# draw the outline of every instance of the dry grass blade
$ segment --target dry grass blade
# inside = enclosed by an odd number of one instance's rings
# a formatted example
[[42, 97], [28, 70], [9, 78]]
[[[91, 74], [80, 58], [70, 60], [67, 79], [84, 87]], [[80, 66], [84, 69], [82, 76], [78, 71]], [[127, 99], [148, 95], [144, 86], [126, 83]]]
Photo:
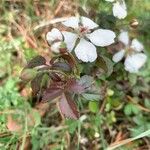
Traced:
[[126, 144], [132, 142], [136, 140], [150, 135], [150, 129], [148, 130], [133, 138], [126, 139], [118, 142], [113, 143], [106, 149], [109, 150], [113, 150]]
[[128, 96], [127, 97], [129, 100], [130, 101], [134, 104], [140, 109], [146, 112], [149, 112], [150, 114], [150, 109], [144, 107], [137, 103], [132, 97]]
[[49, 21], [42, 22], [42, 23], [36, 26], [35, 26], [33, 30], [35, 31], [39, 29], [40, 28], [47, 27], [45, 26], [52, 25], [53, 24], [62, 22], [68, 19], [68, 17], [64, 17], [60, 18], [56, 18]]

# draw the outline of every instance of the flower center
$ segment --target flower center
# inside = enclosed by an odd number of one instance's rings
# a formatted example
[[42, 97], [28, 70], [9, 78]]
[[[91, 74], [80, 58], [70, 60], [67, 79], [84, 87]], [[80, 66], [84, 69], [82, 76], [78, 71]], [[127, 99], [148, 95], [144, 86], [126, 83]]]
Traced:
[[87, 34], [91, 32], [90, 28], [89, 30], [88, 27], [80, 26], [79, 27], [78, 31], [77, 31], [80, 38], [82, 38]]
[[130, 47], [128, 47], [125, 49], [126, 53], [126, 57], [128, 55], [132, 55], [134, 52], [134, 50]]

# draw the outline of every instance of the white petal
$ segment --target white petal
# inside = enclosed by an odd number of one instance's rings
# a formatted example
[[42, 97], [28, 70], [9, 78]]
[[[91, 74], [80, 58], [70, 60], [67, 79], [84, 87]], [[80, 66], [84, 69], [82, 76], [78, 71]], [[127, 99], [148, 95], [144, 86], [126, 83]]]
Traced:
[[54, 28], [52, 30], [46, 34], [46, 39], [50, 45], [53, 41], [58, 40], [62, 40], [62, 34], [61, 33], [58, 29]]
[[117, 2], [113, 4], [113, 15], [116, 17], [120, 19], [124, 19], [127, 15], [126, 5], [124, 1], [119, 2], [118, 0]]
[[72, 51], [73, 47], [74, 48], [76, 41], [78, 37], [77, 34], [71, 33], [72, 32], [63, 31], [62, 33], [64, 37], [64, 42], [66, 43], [67, 47], [68, 50], [71, 51]]
[[121, 61], [125, 54], [125, 50], [120, 50], [120, 51], [115, 54], [114, 53], [113, 60], [113, 61], [117, 63], [117, 62]]
[[99, 25], [95, 23], [95, 22], [90, 19], [86, 17], [81, 16], [83, 17], [81, 17], [81, 22], [83, 26], [88, 28], [89, 29], [93, 29], [99, 26]]
[[110, 2], [114, 2], [114, 0], [104, 0]]
[[120, 41], [126, 45], [126, 47], [129, 43], [129, 36], [127, 31], [121, 31], [121, 32], [118, 38], [119, 40]]
[[113, 43], [114, 43], [114, 39], [116, 36], [114, 32], [110, 30], [103, 29], [99, 29], [97, 30], [96, 30], [90, 34], [85, 35], [87, 36], [87, 39], [88, 37], [91, 41], [91, 42], [97, 46], [103, 46], [101, 47], [106, 46], [107, 46]]
[[140, 68], [145, 64], [147, 57], [146, 55], [142, 53], [137, 53], [139, 54], [130, 55], [132, 56], [127, 56], [127, 57], [124, 64], [125, 64], [125, 70], [129, 71], [131, 73], [137, 73]]
[[84, 39], [81, 39], [79, 43], [76, 47], [75, 49], [75, 53], [78, 59], [83, 61], [84, 62], [92, 62], [96, 60], [97, 56], [96, 48], [93, 44], [89, 42]]
[[79, 27], [78, 23], [79, 25], [79, 18], [77, 17], [69, 17], [71, 18], [67, 18], [69, 19], [61, 23], [64, 25], [68, 27], [71, 27], [75, 29]]
[[51, 45], [51, 51], [56, 52], [54, 53], [59, 53], [61, 51], [59, 51], [61, 43], [62, 42], [55, 42], [55, 43]]
[[138, 41], [137, 39], [133, 39], [131, 44], [131, 48], [136, 51], [139, 52], [141, 52], [144, 48], [143, 44]]

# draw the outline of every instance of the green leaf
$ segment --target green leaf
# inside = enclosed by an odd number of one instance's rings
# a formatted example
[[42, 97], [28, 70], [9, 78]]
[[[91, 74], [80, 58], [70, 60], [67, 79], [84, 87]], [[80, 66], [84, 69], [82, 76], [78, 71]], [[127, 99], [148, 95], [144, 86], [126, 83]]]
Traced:
[[36, 127], [41, 124], [41, 118], [39, 113], [37, 112], [39, 111], [32, 111], [33, 116], [35, 121], [34, 127]]
[[113, 62], [108, 58], [104, 56], [99, 56], [101, 57], [98, 57], [96, 64], [97, 67], [102, 69], [103, 71], [102, 75], [103, 74], [105, 74], [107, 77], [110, 76], [113, 71]]
[[124, 109], [124, 113], [127, 115], [131, 115], [132, 113], [132, 106], [129, 104], [127, 104]]
[[91, 112], [96, 113], [99, 111], [99, 103], [96, 101], [90, 101], [89, 104], [89, 108]]
[[129, 79], [130, 84], [131, 82], [131, 86], [134, 86], [137, 82], [137, 76], [134, 74], [130, 73], [128, 77]]
[[124, 109], [124, 112], [126, 115], [137, 114], [141, 111], [139, 109], [136, 105], [132, 104], [127, 104]]
[[81, 95], [86, 99], [91, 101], [96, 100], [98, 100], [96, 101], [100, 100], [100, 94], [95, 94], [85, 93]]
[[144, 102], [145, 107], [149, 108], [150, 110], [150, 99], [145, 99]]
[[132, 111], [134, 114], [138, 114], [140, 112], [139, 108], [135, 105], [132, 105]]
[[70, 120], [65, 120], [65, 122], [68, 126], [68, 129], [70, 134], [74, 134], [74, 133], [76, 130], [78, 126], [78, 121], [76, 120], [68, 119]]

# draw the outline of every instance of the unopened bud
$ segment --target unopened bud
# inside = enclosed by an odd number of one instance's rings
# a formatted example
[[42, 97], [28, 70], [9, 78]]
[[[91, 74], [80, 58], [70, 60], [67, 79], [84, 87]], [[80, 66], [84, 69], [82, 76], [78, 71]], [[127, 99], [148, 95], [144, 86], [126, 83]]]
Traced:
[[62, 42], [64, 41], [58, 41], [60, 42], [56, 42], [52, 44], [51, 49], [54, 53], [61, 53], [59, 52], [64, 53], [65, 53], [67, 49], [66, 47], [66, 43]]
[[56, 42], [51, 45], [51, 51], [55, 53], [59, 53], [61, 51], [59, 51], [61, 43], [60, 41], [58, 42]]
[[107, 90], [107, 95], [109, 96], [113, 96], [114, 95], [114, 91], [110, 89]]
[[130, 22], [130, 26], [133, 28], [137, 28], [139, 24], [138, 20], [136, 19], [132, 19]]
[[24, 81], [30, 81], [31, 80], [36, 76], [37, 72], [35, 69], [24, 69], [21, 73], [20, 79]]

